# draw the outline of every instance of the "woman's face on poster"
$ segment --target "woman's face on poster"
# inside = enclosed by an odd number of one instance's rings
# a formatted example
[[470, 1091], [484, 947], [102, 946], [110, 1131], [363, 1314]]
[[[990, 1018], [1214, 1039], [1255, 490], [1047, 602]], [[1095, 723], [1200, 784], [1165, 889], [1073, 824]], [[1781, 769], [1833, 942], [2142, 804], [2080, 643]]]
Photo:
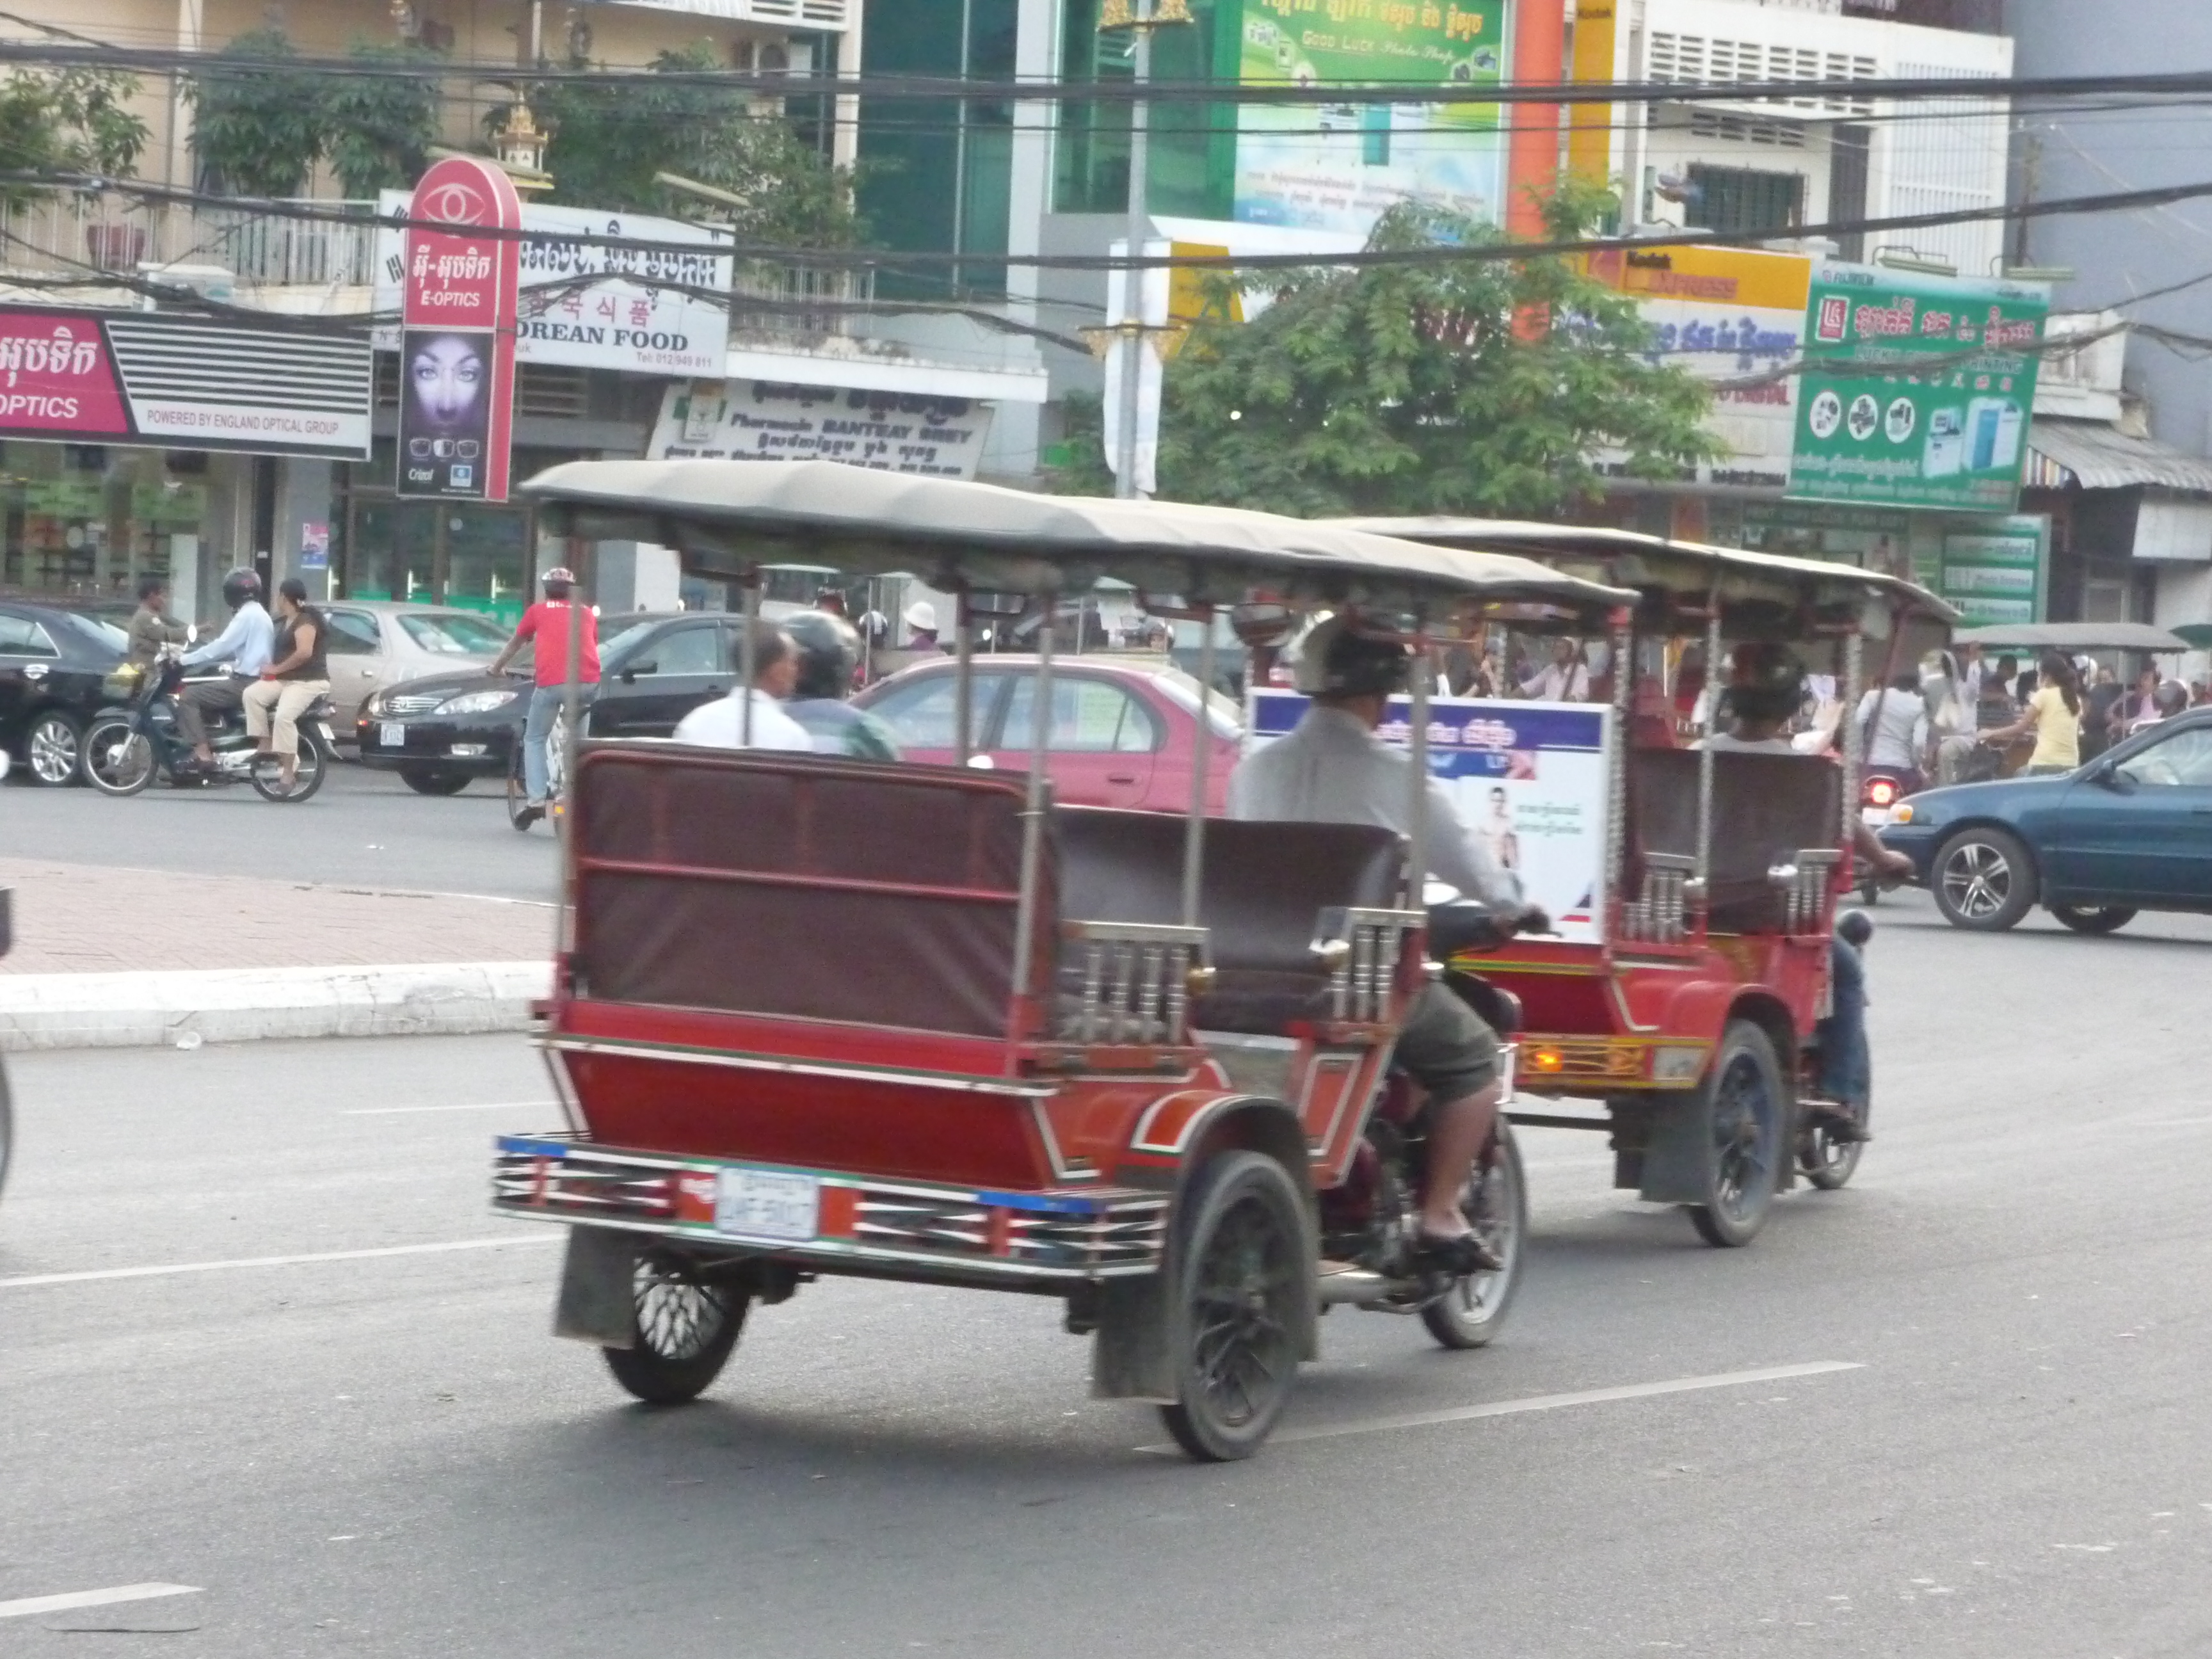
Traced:
[[484, 398], [488, 376], [486, 363], [476, 341], [464, 336], [437, 336], [421, 343], [409, 362], [408, 373], [411, 393], [427, 426], [448, 432], [474, 424]]

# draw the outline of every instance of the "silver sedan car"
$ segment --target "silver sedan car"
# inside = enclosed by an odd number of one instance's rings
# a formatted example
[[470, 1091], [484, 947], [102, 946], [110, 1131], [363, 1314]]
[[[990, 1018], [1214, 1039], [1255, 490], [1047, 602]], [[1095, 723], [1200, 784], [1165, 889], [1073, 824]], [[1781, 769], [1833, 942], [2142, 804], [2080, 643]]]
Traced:
[[337, 731], [350, 734], [361, 704], [374, 692], [416, 678], [488, 663], [504, 644], [512, 630], [491, 618], [470, 611], [393, 601], [336, 600], [322, 605], [331, 629], [327, 658]]

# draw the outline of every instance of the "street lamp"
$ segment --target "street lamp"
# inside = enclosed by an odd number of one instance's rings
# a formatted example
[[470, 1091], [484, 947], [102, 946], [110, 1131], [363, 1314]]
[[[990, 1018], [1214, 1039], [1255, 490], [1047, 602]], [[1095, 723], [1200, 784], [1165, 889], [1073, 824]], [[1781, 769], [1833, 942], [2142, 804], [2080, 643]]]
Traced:
[[1148, 106], [1141, 94], [1149, 79], [1152, 32], [1158, 27], [1194, 23], [1187, 0], [1103, 0], [1097, 28], [1101, 33], [1127, 31], [1132, 34], [1133, 88], [1129, 155], [1127, 252], [1131, 263], [1122, 274], [1124, 299], [1121, 341], [1121, 405], [1117, 413], [1121, 464], [1116, 471], [1115, 495], [1122, 500], [1138, 497], [1137, 477], [1141, 369], [1145, 343], [1140, 271], [1134, 262], [1142, 256], [1148, 237], [1147, 173], [1148, 157]]

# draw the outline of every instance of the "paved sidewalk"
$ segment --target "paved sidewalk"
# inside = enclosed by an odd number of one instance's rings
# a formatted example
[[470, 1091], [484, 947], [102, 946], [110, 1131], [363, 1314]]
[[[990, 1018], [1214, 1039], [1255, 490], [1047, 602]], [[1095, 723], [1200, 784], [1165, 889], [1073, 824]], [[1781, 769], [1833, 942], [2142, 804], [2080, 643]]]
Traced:
[[197, 876], [0, 857], [0, 886], [13, 887], [14, 950], [0, 962], [0, 980], [17, 975], [282, 968], [353, 968], [398, 963], [544, 962], [552, 955], [554, 918], [551, 905], [471, 896], [382, 891], [233, 876]]

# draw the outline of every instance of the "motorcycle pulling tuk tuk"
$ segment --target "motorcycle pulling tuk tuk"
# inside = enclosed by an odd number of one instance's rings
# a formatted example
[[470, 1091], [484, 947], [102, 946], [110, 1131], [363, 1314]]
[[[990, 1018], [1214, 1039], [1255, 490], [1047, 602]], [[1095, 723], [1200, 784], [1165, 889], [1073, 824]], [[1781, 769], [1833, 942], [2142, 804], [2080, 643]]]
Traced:
[[[617, 1381], [646, 1401], [689, 1400], [714, 1380], [754, 1304], [774, 1305], [823, 1274], [1000, 1289], [1060, 1297], [1069, 1331], [1094, 1336], [1096, 1394], [1158, 1401], [1176, 1441], [1200, 1460], [1247, 1456], [1267, 1437], [1331, 1304], [1419, 1313], [1447, 1347], [1480, 1346], [1496, 1332], [1517, 1278], [1526, 1198], [1509, 1129], [1479, 1163], [1462, 1207], [1506, 1265], [1454, 1280], [1420, 1268], [1413, 1236], [1424, 1147], [1419, 1103], [1390, 1067], [1395, 1032], [1428, 976], [1422, 790], [1415, 787], [1412, 836], [1367, 825], [1207, 821], [1202, 757], [1186, 817], [1055, 805], [1045, 771], [1048, 737], [1082, 713], [1054, 688], [1051, 629], [1039, 635], [1035, 749], [1028, 774], [635, 741], [583, 742], [568, 766], [562, 937], [541, 1040], [569, 1121], [564, 1132], [500, 1139], [493, 1201], [500, 1213], [569, 1225], [555, 1328], [601, 1347]], [[1288, 610], [1329, 606], [1420, 645], [1511, 616], [1528, 628], [1601, 632], [1636, 596], [1514, 556], [1449, 551], [1265, 515], [1150, 503], [1051, 498], [817, 462], [570, 464], [527, 485], [556, 534], [651, 541], [678, 549], [692, 572], [737, 583], [754, 613], [763, 565], [818, 562], [858, 575], [903, 568], [960, 597], [955, 755], [969, 755], [968, 648], [984, 593], [1051, 607], [1107, 577], [1134, 585], [1159, 612], [1201, 619], [1261, 592]], [[1459, 981], [1508, 1030], [1510, 1004]]]
[[[1525, 1095], [1602, 1101], [1604, 1115], [1508, 1109], [1523, 1125], [1606, 1130], [1611, 1137], [1617, 1186], [1686, 1210], [1702, 1237], [1720, 1247], [1747, 1243], [1796, 1176], [1831, 1191], [1851, 1179], [1864, 1146], [1844, 1130], [1865, 1110], [1819, 1097], [1820, 1022], [1830, 1011], [1838, 900], [1851, 890], [1863, 735], [1856, 714], [1871, 655], [1884, 683], [1947, 641], [1958, 613], [1915, 584], [1846, 565], [1680, 543], [1607, 530], [1450, 519], [1344, 520], [1347, 526], [1450, 548], [1517, 553], [1583, 579], [1635, 590], [1638, 600], [1610, 632], [1607, 672], [1591, 690], [1611, 707], [1606, 744], [1609, 805], [1601, 884], [1583, 939], [1529, 940], [1454, 960], [1518, 997], [1526, 1008], [1516, 1087]], [[1745, 644], [1785, 647], [1814, 674], [1831, 676], [1839, 707], [1835, 756], [1732, 753], [1697, 746], [1725, 706], [1720, 665]]]

